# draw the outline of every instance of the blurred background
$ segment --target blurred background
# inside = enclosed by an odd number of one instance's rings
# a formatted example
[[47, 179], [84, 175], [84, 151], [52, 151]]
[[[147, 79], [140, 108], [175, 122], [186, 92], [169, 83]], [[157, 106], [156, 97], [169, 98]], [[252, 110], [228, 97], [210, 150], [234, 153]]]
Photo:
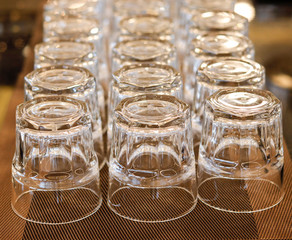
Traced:
[[[267, 79], [267, 88], [275, 94], [283, 103], [284, 116], [283, 120], [284, 126], [284, 134], [291, 155], [292, 151], [292, 126], [292, 0], [238, 0], [236, 6], [235, 11], [249, 18], [251, 22], [250, 27], [250, 38], [254, 42], [256, 51], [256, 61], [262, 64], [266, 67]], [[17, 77], [22, 68], [25, 54], [25, 47], [29, 42], [33, 29], [38, 10], [40, 9], [41, 0], [0, 0], [0, 130], [1, 128]]]

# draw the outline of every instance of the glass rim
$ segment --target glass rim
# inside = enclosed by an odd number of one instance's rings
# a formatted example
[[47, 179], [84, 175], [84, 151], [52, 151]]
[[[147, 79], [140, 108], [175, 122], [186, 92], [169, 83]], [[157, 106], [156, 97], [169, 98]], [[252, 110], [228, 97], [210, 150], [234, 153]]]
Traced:
[[[51, 91], [57, 94], [59, 91], [70, 90], [74, 90], [78, 91], [78, 89], [90, 88], [93, 85], [95, 90], [95, 78], [93, 74], [88, 70], [86, 68], [68, 65], [54, 65], [40, 68], [33, 71], [29, 73], [24, 77], [25, 83], [31, 88], [37, 87], [42, 89]], [[66, 77], [59, 74], [64, 73], [69, 72], [67, 71], [71, 71], [71, 74], [79, 73], [81, 78], [76, 81], [69, 81], [63, 80], [67, 82], [57, 86], [48, 81], [48, 76], [43, 76], [43, 74], [53, 74], [49, 77], [54, 77], [62, 81], [62, 77], [64, 78]], [[59, 73], [54, 74], [55, 71], [58, 71]]]
[[[232, 56], [235, 57], [240, 57], [247, 53], [248, 53], [254, 50], [254, 45], [252, 41], [247, 37], [242, 34], [237, 32], [223, 31], [218, 31], [214, 32], [208, 32], [198, 36], [194, 38], [191, 42], [191, 52], [193, 55], [204, 54], [212, 56], [225, 57], [235, 54], [237, 56]], [[229, 38], [233, 43], [237, 43], [237, 46], [233, 46], [232, 48], [223, 48], [218, 50], [211, 46], [212, 47], [208, 46], [211, 44], [206, 39], [206, 38], [210, 38], [208, 39], [214, 42], [217, 37], [224, 37], [228, 39]]]
[[[50, 95], [52, 96], [41, 97], [37, 97], [28, 101], [24, 102], [17, 106], [16, 113], [16, 125], [18, 129], [28, 129], [33, 132], [43, 136], [50, 135], [54, 136], [54, 135], [58, 136], [60, 133], [67, 132], [74, 134], [80, 132], [81, 129], [86, 128], [91, 128], [92, 118], [87, 105], [85, 102], [72, 98], [65, 96], [58, 96]], [[46, 107], [50, 108], [50, 106], [55, 110], [55, 116], [53, 111], [47, 112]], [[69, 105], [66, 110], [65, 105]], [[49, 105], [54, 103], [55, 105]]]
[[[188, 104], [177, 98], [173, 96], [168, 95], [148, 94], [143, 94], [123, 99], [116, 107], [114, 116], [115, 120], [120, 119], [119, 125], [126, 127], [129, 131], [133, 132], [137, 131], [140, 132], [142, 128], [145, 133], [149, 132], [153, 133], [156, 129], [160, 131], [165, 134], [165, 133], [169, 134], [169, 129], [177, 127], [177, 120], [183, 118], [190, 122], [190, 108]], [[139, 103], [142, 108], [146, 108], [146, 111], [150, 110], [148, 106], [151, 104], [158, 108], [158, 115], [153, 115], [143, 114], [143, 110], [138, 113]]]
[[[167, 17], [150, 14], [139, 14], [141, 15], [137, 15], [129, 17], [123, 18], [119, 23], [120, 28], [130, 34], [134, 34], [141, 37], [142, 36], [160, 35], [165, 34], [170, 34], [171, 28], [170, 26], [172, 23], [171, 19]], [[161, 21], [164, 21], [166, 25], [163, 29], [159, 29], [155, 31], [152, 28], [152, 31], [143, 31], [135, 28], [136, 31], [131, 30], [128, 26], [127, 24], [128, 24], [132, 21], [136, 20], [140, 20], [141, 19], [153, 19], [157, 20], [157, 22], [161, 23]]]
[[[84, 59], [89, 58], [91, 62], [91, 60], [97, 61], [97, 57], [95, 53], [95, 48], [93, 43], [88, 42], [84, 42], [66, 41], [59, 41], [55, 42], [43, 42], [36, 44], [35, 49], [34, 47], [35, 57], [44, 57], [44, 58], [54, 62], [59, 61], [73, 60], [73, 62], [82, 62]], [[86, 49], [86, 53], [81, 54], [77, 56], [72, 56], [65, 58], [60, 57], [55, 57], [51, 56], [52, 52], [51, 54], [44, 48], [47, 48], [54, 45], [56, 50], [58, 45], [62, 45], [63, 47], [66, 45], [76, 45], [75, 48], [78, 49], [78, 46], [82, 46], [82, 45], [88, 49]]]
[[267, 121], [271, 120], [271, 114], [281, 112], [281, 102], [274, 94], [269, 91], [260, 89], [248, 88], [228, 88], [224, 89], [220, 89], [207, 98], [205, 104], [205, 112], [208, 112], [208, 110], [217, 117], [230, 119], [230, 121], [240, 121], [242, 122], [247, 121], [247, 124], [250, 124], [249, 120], [258, 120]]
[[[206, 2], [205, 0], [185, 0], [183, 1], [184, 5], [193, 10], [194, 9], [206, 9], [206, 8], [210, 9], [218, 7], [218, 3], [212, 6], [213, 5], [209, 6], [203, 5], [207, 3]], [[236, 0], [220, 0], [218, 1], [221, 7], [222, 6], [224, 2], [225, 4], [228, 3], [233, 6], [235, 5]], [[208, 1], [209, 5], [210, 3], [211, 2], [216, 2], [216, 0], [211, 0], [213, 1]]]
[[[98, 36], [100, 33], [99, 21], [96, 19], [88, 17], [81, 17], [74, 15], [66, 15], [66, 17], [62, 16], [57, 16], [53, 17], [52, 16], [50, 21], [44, 21], [44, 29], [47, 34], [51, 36], [74, 35], [74, 34], [85, 37], [94, 36]], [[83, 31], [68, 31], [68, 24], [69, 22], [72, 26], [74, 23], [74, 27], [78, 26], [83, 29], [81, 30]], [[62, 26], [57, 29], [65, 29], [65, 31], [59, 32], [56, 31], [56, 26], [58, 23], [58, 27], [60, 23], [63, 23]], [[47, 33], [53, 29], [54, 33], [55, 34], [49, 34]]]
[[[123, 67], [117, 71], [113, 73], [113, 76], [114, 84], [118, 84], [122, 89], [124, 85], [126, 87], [131, 87], [135, 89], [139, 89], [144, 90], [148, 88], [156, 88], [162, 86], [166, 87], [167, 88], [171, 88], [171, 86], [180, 84], [181, 82], [181, 75], [176, 69], [169, 65], [160, 64], [152, 63], [140, 63], [142, 64], [138, 64], [128, 65]], [[152, 69], [157, 69], [164, 70], [165, 74], [167, 73], [168, 75], [164, 77], [156, 77], [152, 79], [151, 78], [147, 85], [143, 84], [139, 85], [139, 81], [130, 81], [134, 79], [132, 76], [128, 76], [125, 74], [129, 71], [142, 69], [146, 71]], [[142, 78], [140, 79], [143, 79], [143, 75]], [[158, 80], [159, 78], [159, 81], [155, 81]]]
[[[120, 58], [128, 58], [133, 59], [137, 61], [150, 61], [150, 60], [175, 54], [175, 49], [174, 45], [170, 42], [166, 40], [155, 39], [139, 38], [141, 39], [124, 40], [120, 42], [117, 43], [112, 50], [115, 55], [120, 56]], [[133, 44], [137, 42], [139, 47], [143, 47], [143, 48], [147, 46], [147, 43], [151, 43], [155, 45], [159, 44], [159, 46], [155, 46], [155, 48], [156, 52], [153, 52], [152, 55], [148, 56], [144, 56], [134, 55], [138, 52], [129, 52], [125, 51], [122, 47], [126, 47], [128, 50], [130, 46], [126, 45]], [[142, 46], [141, 44], [142, 42], [143, 44]], [[139, 51], [138, 54], [140, 54]], [[139, 45], [140, 42], [140, 46]]]
[[[261, 82], [263, 86], [265, 83], [265, 70], [264, 66], [259, 63], [249, 59], [237, 58], [228, 57], [226, 58], [220, 58], [210, 59], [202, 62], [197, 71], [198, 82], [208, 84], [214, 85], [222, 87], [226, 87], [226, 83], [232, 84], [236, 87], [243, 86], [249, 86], [261, 84]], [[228, 66], [228, 62], [231, 62], [230, 68], [233, 68], [232, 64], [236, 63], [241, 65], [241, 72], [236, 72], [232, 73], [232, 71], [218, 72], [218, 67], [216, 70], [216, 64], [225, 68]], [[211, 68], [214, 67], [214, 69]]]
[[[121, 12], [125, 14], [126, 13], [129, 17], [129, 9], [133, 10], [133, 5], [130, 3], [136, 3], [135, 7], [136, 6], [140, 11], [142, 8], [140, 5], [141, 5], [141, 1], [131, 0], [118, 0], [113, 4], [113, 8], [114, 12]], [[161, 9], [162, 8], [167, 9], [168, 7], [165, 2], [164, 0], [151, 0], [147, 2], [147, 4], [152, 3], [153, 3], [157, 4], [155, 9], [147, 9], [146, 13], [150, 13], [154, 15], [158, 15], [162, 12]], [[142, 13], [145, 13], [145, 7], [144, 9], [143, 7], [144, 12]], [[133, 11], [137, 11], [136, 9]], [[135, 15], [138, 13], [134, 12], [137, 13], [133, 15]]]
[[[242, 23], [240, 24], [247, 25], [248, 23], [248, 19], [241, 15], [233, 11], [223, 10], [219, 10], [213, 9], [215, 10], [210, 10], [204, 9], [206, 10], [200, 10], [198, 15], [194, 15], [192, 18], [192, 21], [194, 25], [193, 27], [197, 27], [201, 29], [201, 28], [206, 29], [212, 29], [215, 27], [211, 27], [205, 24], [206, 19], [212, 19], [212, 17], [213, 17], [220, 14], [224, 14], [234, 20], [237, 20], [233, 23], [236, 23], [226, 27], [224, 28], [231, 28], [235, 26], [235, 24]], [[206, 18], [203, 16], [208, 14], [210, 15], [212, 14], [213, 16], [208, 17], [210, 18]]]

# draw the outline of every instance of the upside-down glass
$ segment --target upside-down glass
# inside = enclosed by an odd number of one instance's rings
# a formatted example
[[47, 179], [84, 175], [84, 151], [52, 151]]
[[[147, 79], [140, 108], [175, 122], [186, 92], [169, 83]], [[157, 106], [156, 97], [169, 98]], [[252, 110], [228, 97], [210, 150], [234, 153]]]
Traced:
[[211, 11], [215, 10], [228, 11], [233, 11], [234, 9], [235, 4], [236, 0], [181, 0], [181, 5], [178, 35], [180, 39], [179, 38], [178, 46], [178, 50], [181, 54], [185, 54], [188, 49], [185, 47], [188, 37], [188, 33], [191, 26], [192, 19], [195, 15], [199, 14], [200, 11]]
[[51, 95], [61, 95], [77, 99], [83, 101], [87, 104], [93, 120], [92, 127], [93, 134], [94, 148], [97, 154], [99, 162], [99, 168], [101, 169], [104, 165], [105, 161], [104, 154], [104, 144], [103, 139], [101, 118], [100, 116], [98, 104], [98, 97], [96, 93], [96, 80], [92, 73], [85, 68], [64, 65], [60, 66], [53, 66], [40, 68], [31, 72], [25, 76], [24, 91], [25, 89], [25, 101], [38, 97], [43, 97]]
[[12, 207], [17, 215], [29, 221], [38, 223], [55, 224], [62, 224], [77, 221], [89, 216], [98, 210], [102, 201], [100, 186], [98, 159], [93, 147], [92, 129], [91, 125], [92, 119], [85, 103], [74, 99], [60, 96], [52, 96], [38, 98], [25, 102], [17, 107], [16, 116], [16, 149], [12, 165]]
[[87, 42], [92, 43], [95, 47], [95, 53], [98, 59], [98, 63], [97, 67], [96, 76], [97, 80], [101, 83], [106, 93], [108, 90], [109, 76], [109, 69], [108, 62], [106, 56], [106, 51], [104, 47], [104, 38], [103, 34], [101, 30], [100, 23], [96, 19], [90, 18], [83, 18], [76, 16], [66, 16], [58, 16], [50, 20], [52, 21], [44, 22], [43, 25], [43, 41], [46, 42], [75, 41], [78, 42]]
[[192, 105], [193, 99], [194, 87], [196, 80], [196, 73], [198, 68], [202, 62], [208, 60], [216, 58], [236, 57], [239, 58], [249, 59], [254, 60], [254, 46], [250, 39], [239, 33], [233, 32], [210, 32], [205, 34], [197, 36], [191, 43], [190, 50], [187, 57], [186, 69], [184, 70], [185, 78], [184, 99], [188, 104]]
[[75, 42], [54, 42], [40, 43], [35, 46], [35, 53], [34, 68], [37, 69], [43, 67], [51, 66], [56, 65], [69, 65], [74, 66], [83, 67], [90, 71], [94, 75], [96, 79], [96, 85], [98, 97], [98, 103], [100, 114], [102, 119], [103, 133], [106, 134], [106, 118], [105, 105], [104, 92], [102, 87], [98, 79], [98, 61], [97, 54], [94, 47], [93, 43]]
[[109, 102], [108, 115], [108, 130], [107, 141], [108, 153], [109, 155], [112, 138], [112, 123], [114, 112], [114, 110], [120, 101], [126, 98], [144, 94], [149, 93], [164, 95], [171, 95], [176, 97], [182, 100], [182, 82], [180, 74], [172, 67], [167, 65], [151, 64], [135, 64], [133, 65], [126, 66], [117, 71], [113, 75], [113, 80], [111, 86]]
[[248, 88], [254, 88], [263, 89], [265, 86], [265, 70], [263, 66], [251, 60], [236, 58], [215, 59], [206, 61], [199, 66], [196, 76], [196, 80], [194, 88], [194, 96], [192, 108], [192, 123], [194, 138], [194, 143], [195, 153], [197, 154], [201, 136], [202, 127], [201, 125], [204, 112], [204, 104], [206, 99], [215, 92], [219, 90], [219, 89], [232, 87], [233, 88], [239, 87]]
[[120, 102], [115, 110], [113, 128], [113, 141], [110, 160], [109, 175], [108, 205], [112, 211], [121, 216], [135, 221], [152, 222], [167, 221], [179, 218], [190, 212], [195, 206], [197, 202], [197, 197], [196, 170], [192, 142], [190, 114], [190, 110], [188, 105], [173, 96], [149, 94], [124, 99]]
[[177, 69], [178, 65], [178, 60], [176, 54], [176, 50], [173, 44], [168, 41], [159, 40], [151, 39], [136, 39], [134, 40], [128, 40], [120, 42], [113, 48], [112, 61], [112, 72], [114, 72], [125, 66], [133, 64], [144, 63], [153, 63], [169, 65]]
[[244, 17], [234, 12], [228, 11], [223, 11], [216, 10], [212, 11], [203, 11], [192, 17], [191, 22], [190, 28], [188, 34], [188, 43], [197, 36], [202, 35], [208, 32], [220, 32], [218, 31], [236, 32], [240, 33], [246, 36], [248, 36], [249, 29], [249, 25], [248, 20]]
[[265, 210], [277, 205], [282, 199], [284, 195], [283, 180], [283, 172], [284, 168], [282, 122], [281, 103], [273, 94], [267, 91], [258, 89], [247, 89], [240, 88], [234, 89], [220, 90], [216, 92], [206, 100], [204, 118], [202, 128], [202, 134], [198, 164], [198, 194], [201, 201], [211, 207], [220, 210], [231, 212], [238, 212], [245, 213]]

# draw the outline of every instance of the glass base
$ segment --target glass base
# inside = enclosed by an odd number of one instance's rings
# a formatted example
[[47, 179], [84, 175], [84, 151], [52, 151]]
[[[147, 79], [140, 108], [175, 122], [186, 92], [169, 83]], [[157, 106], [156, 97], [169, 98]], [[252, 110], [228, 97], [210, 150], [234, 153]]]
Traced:
[[18, 216], [28, 221], [44, 224], [64, 224], [78, 221], [91, 215], [97, 211], [101, 205], [102, 201], [102, 198], [100, 193], [98, 181], [96, 180], [84, 186], [70, 189], [58, 190], [53, 190], [31, 189], [20, 194], [18, 190], [22, 189], [26, 190], [25, 186], [14, 180], [14, 186], [12, 196], [12, 209]]
[[[110, 189], [118, 189], [115, 191], [109, 191], [108, 201], [108, 205], [111, 210], [121, 217], [140, 222], [164, 222], [180, 218], [191, 212], [195, 207], [197, 202], [196, 193], [191, 192], [185, 188], [178, 186], [155, 188], [142, 188], [126, 185], [116, 180], [112, 180], [110, 184]], [[117, 188], [113, 187], [114, 184]]]
[[283, 198], [284, 194], [283, 188], [280, 187], [273, 182], [265, 179], [234, 179], [218, 177], [212, 177], [205, 180], [199, 184], [198, 191], [198, 198], [205, 204], [209, 206], [218, 210], [229, 212], [238, 213], [249, 213], [261, 211], [271, 208], [275, 206], [280, 203]]

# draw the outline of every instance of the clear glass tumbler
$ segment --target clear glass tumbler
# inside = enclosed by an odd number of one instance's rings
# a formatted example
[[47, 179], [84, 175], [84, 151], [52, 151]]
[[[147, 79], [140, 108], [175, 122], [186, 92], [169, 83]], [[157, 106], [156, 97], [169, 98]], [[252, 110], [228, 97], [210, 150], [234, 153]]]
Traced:
[[178, 45], [178, 51], [182, 54], [186, 54], [188, 49], [186, 47], [186, 43], [188, 39], [188, 35], [190, 28], [192, 24], [192, 18], [197, 15], [202, 11], [211, 11], [215, 10], [226, 11], [234, 11], [234, 8], [236, 0], [181, 0], [180, 12], [179, 17], [179, 21], [178, 34], [179, 38]]
[[180, 74], [172, 67], [167, 65], [149, 64], [134, 64], [122, 68], [114, 73], [110, 93], [108, 113], [108, 130], [107, 141], [108, 155], [109, 155], [112, 138], [112, 129], [114, 110], [121, 100], [126, 98], [144, 94], [149, 93], [164, 95], [171, 95], [176, 97], [182, 99], [183, 90], [182, 86], [182, 82]]
[[132, 220], [146, 222], [159, 222], [172, 220], [183, 216], [190, 212], [195, 206], [197, 202], [196, 168], [192, 144], [192, 140], [190, 114], [189, 106], [180, 100], [172, 96], [149, 94], [124, 99], [117, 107], [115, 111], [113, 130], [113, 139], [109, 170], [109, 178], [108, 205], [112, 211], [121, 216]]
[[142, 63], [155, 63], [169, 65], [177, 69], [178, 69], [178, 59], [177, 59], [175, 46], [168, 41], [157, 40], [153, 39], [136, 39], [134, 40], [128, 40], [117, 43], [113, 49], [112, 60], [112, 71], [114, 72], [118, 70], [124, 66], [133, 64]]
[[105, 97], [103, 88], [100, 83], [99, 79], [98, 70], [98, 60], [94, 45], [92, 43], [78, 42], [71, 42], [63, 41], [61, 42], [54, 42], [40, 43], [35, 46], [35, 51], [34, 68], [37, 69], [42, 67], [46, 67], [56, 65], [68, 65], [80, 67], [83, 67], [90, 71], [95, 77], [96, 81], [96, 89], [98, 97], [98, 102], [100, 114], [101, 118], [102, 118], [103, 134], [106, 135], [107, 119], [106, 109], [105, 104]]
[[216, 92], [206, 100], [201, 142], [199, 154], [198, 167], [198, 194], [201, 201], [211, 207], [220, 210], [231, 212], [247, 213], [265, 210], [277, 205], [282, 199], [284, 195], [283, 180], [284, 161], [283, 152], [282, 118], [281, 103], [273, 94], [267, 91], [258, 89], [249, 89], [239, 88], [237, 89], [228, 89], [220, 90]]
[[249, 29], [249, 25], [248, 20], [244, 17], [234, 12], [228, 11], [212, 10], [214, 11], [203, 11], [199, 13], [192, 17], [190, 25], [190, 28], [188, 32], [188, 43], [197, 36], [202, 35], [209, 32], [221, 32], [225, 31], [230, 32], [237, 32], [242, 34], [248, 36]]
[[24, 91], [25, 89], [25, 100], [27, 101], [37, 97], [43, 97], [53, 95], [61, 95], [77, 99], [83, 101], [87, 104], [93, 120], [92, 125], [94, 148], [97, 154], [99, 161], [99, 168], [101, 169], [104, 165], [105, 161], [104, 146], [102, 130], [102, 123], [99, 111], [98, 102], [98, 97], [96, 93], [96, 80], [92, 73], [85, 68], [63, 65], [61, 66], [53, 66], [41, 68], [33, 71], [25, 76]]
[[196, 82], [194, 88], [194, 98], [192, 108], [192, 124], [194, 136], [194, 143], [195, 153], [198, 154], [198, 148], [200, 143], [202, 127], [202, 121], [204, 113], [204, 103], [207, 98], [217, 91], [221, 89], [241, 87], [246, 88], [264, 89], [265, 85], [265, 70], [262, 65], [251, 60], [236, 58], [215, 59], [206, 61], [201, 64], [196, 75]]
[[98, 210], [102, 201], [100, 186], [98, 159], [93, 147], [92, 128], [91, 124], [92, 120], [85, 103], [74, 99], [60, 96], [52, 96], [38, 98], [25, 102], [17, 107], [16, 116], [16, 149], [12, 165], [12, 207], [15, 213], [22, 218], [32, 222], [50, 224], [62, 224], [76, 221], [89, 216]]
[[105, 40], [101, 29], [100, 22], [95, 19], [76, 16], [59, 16], [51, 19], [51, 21], [45, 22], [43, 24], [43, 41], [46, 42], [75, 41], [78, 42], [87, 42], [92, 43], [95, 47], [95, 54], [98, 59], [97, 71], [96, 72], [96, 77], [106, 92], [108, 91], [108, 85], [110, 76], [110, 72], [108, 63], [106, 50], [104, 44]]
[[184, 70], [185, 80], [184, 95], [184, 99], [187, 103], [191, 105], [193, 100], [194, 87], [196, 80], [196, 73], [200, 64], [204, 61], [216, 58], [220, 58], [233, 57], [249, 59], [254, 60], [254, 46], [250, 39], [239, 33], [233, 32], [209, 32], [202, 35], [197, 36], [192, 42], [190, 46], [190, 50], [187, 57], [186, 67]]

